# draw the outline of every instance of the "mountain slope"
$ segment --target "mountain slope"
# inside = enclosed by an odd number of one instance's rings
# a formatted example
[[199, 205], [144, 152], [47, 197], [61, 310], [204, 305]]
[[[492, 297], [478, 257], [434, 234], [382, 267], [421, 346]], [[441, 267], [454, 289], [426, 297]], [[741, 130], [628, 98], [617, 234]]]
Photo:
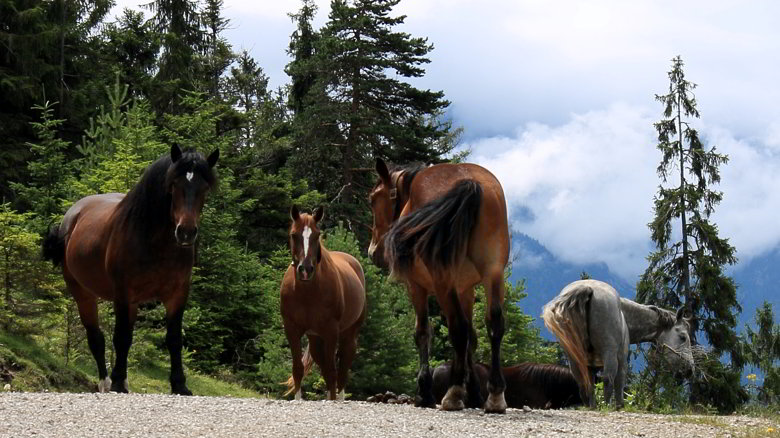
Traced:
[[[582, 272], [587, 272], [592, 278], [607, 282], [617, 289], [620, 295], [634, 300], [636, 294], [635, 285], [612, 272], [605, 263], [574, 264], [560, 260], [539, 242], [527, 235], [517, 232], [512, 239], [512, 269], [510, 279], [512, 283], [524, 279], [528, 296], [519, 303], [524, 312], [535, 318], [537, 326], [544, 327], [539, 316], [544, 305], [559, 293], [562, 288], [571, 282], [579, 279]], [[765, 300], [772, 304], [777, 321], [780, 311], [780, 248], [750, 260], [735, 267], [730, 273], [738, 285], [737, 295], [738, 301], [742, 307], [742, 312], [739, 317], [737, 330], [740, 334], [747, 323], [753, 324], [756, 310]], [[544, 336], [551, 337], [546, 329], [542, 329]]]
[[[539, 242], [525, 234], [517, 233], [513, 236], [512, 245], [512, 252], [513, 256], [510, 280], [513, 284], [517, 281], [525, 279], [527, 297], [522, 300], [520, 304], [526, 314], [536, 318], [535, 322], [540, 328], [544, 325], [539, 317], [543, 306], [557, 295], [563, 287], [572, 282], [580, 279], [582, 272], [587, 272], [591, 278], [600, 280], [611, 284], [622, 296], [633, 299], [635, 295], [635, 290], [633, 286], [611, 271], [605, 263], [572, 264], [559, 259], [548, 250]], [[549, 337], [550, 335], [543, 328], [542, 333]]]

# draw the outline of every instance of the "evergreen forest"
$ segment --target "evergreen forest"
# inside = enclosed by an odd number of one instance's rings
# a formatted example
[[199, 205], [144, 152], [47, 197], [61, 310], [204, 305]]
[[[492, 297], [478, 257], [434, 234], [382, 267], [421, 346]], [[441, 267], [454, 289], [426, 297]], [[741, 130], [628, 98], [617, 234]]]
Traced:
[[[368, 311], [347, 391], [354, 400], [389, 390], [414, 394], [418, 361], [414, 340], [414, 313], [404, 289], [366, 256], [373, 221], [367, 195], [376, 182], [375, 158], [399, 165], [469, 160], [457, 146], [462, 131], [446, 114], [450, 104], [444, 91], [416, 88], [414, 79], [424, 77], [433, 45], [428, 39], [398, 30], [406, 18], [392, 12], [400, 0], [331, 0], [325, 25], [314, 27], [315, 1], [305, 0], [289, 16], [294, 26], [287, 48], [286, 84], [273, 90], [260, 60], [231, 46], [224, 34], [229, 25], [222, 0], [152, 0], [140, 10], [126, 9], [113, 17], [111, 0], [0, 0], [0, 386], [23, 374], [33, 355], [75, 370], [45, 367], [30, 389], [94, 391], [97, 377], [76, 306], [66, 291], [61, 271], [41, 258], [41, 239], [73, 203], [90, 194], [130, 191], [148, 165], [170, 151], [172, 143], [207, 154], [219, 148], [218, 187], [209, 195], [202, 214], [191, 290], [184, 318], [184, 360], [187, 373], [209, 376], [259, 394], [281, 398], [292, 367], [279, 309], [279, 285], [291, 258], [287, 244], [292, 204], [307, 212], [324, 205], [323, 242], [328, 249], [351, 253], [365, 270]], [[754, 331], [737, 336], [735, 288], [720, 268], [736, 261], [733, 250], [706, 219], [722, 195], [708, 188], [718, 180], [717, 167], [728, 161], [684, 129], [686, 116], [699, 117], [694, 104], [684, 102], [686, 90], [681, 60], [672, 67], [670, 94], [656, 97], [666, 106], [657, 128], [664, 160], [658, 171], [665, 183], [667, 161], [689, 159], [699, 178], [660, 192], [654, 203], [658, 218], [650, 227], [658, 250], [638, 287], [638, 300], [671, 308], [692, 302], [704, 343], [714, 347], [702, 378], [680, 385], [676, 377], [649, 366], [632, 374], [633, 407], [650, 410], [698, 408], [729, 412], [751, 403], [778, 404], [780, 337], [770, 305], [759, 310]], [[502, 350], [504, 364], [532, 362], [566, 363], [557, 344], [544, 340], [532, 322], [539, 314], [525, 314], [519, 305], [525, 295], [523, 283], [507, 284], [506, 327]], [[141, 306], [130, 351], [130, 368], [167, 370], [164, 309], [156, 302]], [[685, 236], [703, 243], [679, 260], [668, 222], [686, 211], [694, 226]], [[432, 366], [452, 358], [446, 328], [432, 300]], [[489, 345], [484, 322], [484, 296], [478, 290], [474, 324], [478, 332], [477, 361], [489, 363]], [[324, 397], [324, 382], [316, 372], [305, 380], [304, 389], [311, 397]], [[110, 335], [114, 321], [112, 305], [100, 305], [102, 330]], [[763, 386], [741, 380], [746, 365], [752, 365], [765, 376]], [[143, 391], [131, 378], [130, 391]], [[75, 384], [62, 384], [72, 373]]]

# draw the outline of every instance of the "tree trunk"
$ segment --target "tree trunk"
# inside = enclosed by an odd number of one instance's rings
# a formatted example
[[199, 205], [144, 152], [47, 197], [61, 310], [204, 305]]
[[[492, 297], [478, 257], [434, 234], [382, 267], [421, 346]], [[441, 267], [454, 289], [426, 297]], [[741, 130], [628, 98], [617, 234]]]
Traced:
[[10, 329], [10, 318], [12, 309], [12, 305], [11, 288], [12, 286], [10, 274], [10, 257], [8, 252], [5, 252], [5, 258], [4, 281], [5, 307], [8, 312], [8, 316], [7, 320], [3, 322], [3, 329], [6, 331]]
[[683, 253], [682, 258], [683, 277], [682, 279], [683, 295], [685, 298], [685, 305], [694, 317], [691, 324], [691, 331], [690, 335], [692, 344], [697, 344], [696, 333], [698, 330], [698, 323], [695, 317], [698, 313], [698, 304], [690, 289], [690, 257], [688, 244], [685, 187], [686, 189], [685, 170], [685, 149], [683, 146], [683, 128], [681, 116], [682, 95], [683, 91], [678, 84], [677, 105], [678, 143], [680, 158], [680, 179], [681, 223]]
[[60, 37], [60, 66], [59, 101], [58, 110], [59, 118], [63, 118], [64, 96], [65, 81], [64, 80], [65, 57], [64, 53], [65, 39], [66, 5], [66, 0], [61, 0], [61, 14]]

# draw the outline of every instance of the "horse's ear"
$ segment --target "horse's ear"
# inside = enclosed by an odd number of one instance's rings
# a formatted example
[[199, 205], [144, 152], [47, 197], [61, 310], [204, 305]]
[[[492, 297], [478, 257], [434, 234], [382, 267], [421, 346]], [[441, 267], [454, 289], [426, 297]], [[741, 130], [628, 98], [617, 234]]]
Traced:
[[178, 144], [174, 143], [171, 147], [170, 155], [171, 157], [171, 161], [174, 163], [180, 159], [182, 155], [182, 151]]
[[298, 208], [296, 205], [292, 205], [291, 209], [290, 210], [290, 216], [293, 221], [297, 221], [300, 217], [300, 213]]
[[215, 149], [207, 158], [207, 161], [209, 165], [210, 168], [213, 168], [217, 162], [220, 154], [219, 149]]
[[376, 171], [383, 183], [389, 187], [391, 183], [391, 177], [389, 171], [385, 162], [381, 158], [377, 158], [376, 163]]
[[682, 306], [677, 310], [676, 317], [677, 322], [681, 322], [684, 319], [689, 319], [686, 316], [688, 312], [686, 311], [685, 306]]
[[324, 206], [320, 206], [314, 211], [313, 215], [315, 222], [318, 223], [323, 219], [324, 215]]

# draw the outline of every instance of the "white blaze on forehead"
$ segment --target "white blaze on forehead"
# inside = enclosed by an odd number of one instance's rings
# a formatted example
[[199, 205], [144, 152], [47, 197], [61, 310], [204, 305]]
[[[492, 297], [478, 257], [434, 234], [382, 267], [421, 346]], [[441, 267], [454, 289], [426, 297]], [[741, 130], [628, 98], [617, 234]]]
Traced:
[[186, 173], [186, 179], [191, 182], [194, 176], [194, 172], [191, 171]]
[[304, 249], [304, 258], [307, 257], [309, 248], [309, 240], [312, 233], [311, 227], [307, 226], [306, 225], [302, 233]]

